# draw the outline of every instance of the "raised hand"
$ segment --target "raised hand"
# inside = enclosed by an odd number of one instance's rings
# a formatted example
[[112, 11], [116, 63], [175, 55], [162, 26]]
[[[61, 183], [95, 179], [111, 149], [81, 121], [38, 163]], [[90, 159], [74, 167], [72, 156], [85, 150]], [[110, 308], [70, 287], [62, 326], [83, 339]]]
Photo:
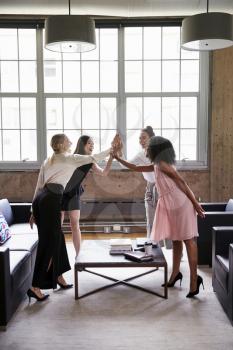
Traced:
[[116, 155], [120, 156], [122, 155], [122, 151], [123, 145], [120, 135], [117, 133], [114, 138], [111, 144], [112, 151], [111, 152], [112, 156]]

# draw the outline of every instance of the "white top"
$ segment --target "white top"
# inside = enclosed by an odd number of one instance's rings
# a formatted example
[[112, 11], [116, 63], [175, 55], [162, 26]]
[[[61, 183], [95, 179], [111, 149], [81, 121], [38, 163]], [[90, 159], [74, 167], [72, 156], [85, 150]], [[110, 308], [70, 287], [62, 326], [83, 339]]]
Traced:
[[[133, 157], [130, 162], [136, 165], [150, 165], [152, 164], [149, 159], [149, 158], [146, 157], [146, 154], [144, 150], [143, 150], [139, 152], [138, 153], [138, 154]], [[153, 172], [142, 172], [143, 176], [145, 180], [151, 183], [155, 183], [155, 173]]]
[[51, 158], [47, 158], [42, 165], [40, 170], [36, 187], [33, 199], [36, 197], [38, 191], [43, 188], [45, 184], [52, 183], [60, 184], [65, 188], [68, 182], [75, 170], [77, 168], [83, 165], [97, 162], [105, 159], [110, 153], [110, 149], [97, 154], [91, 155], [87, 155], [73, 154], [67, 153], [53, 154], [52, 163]]

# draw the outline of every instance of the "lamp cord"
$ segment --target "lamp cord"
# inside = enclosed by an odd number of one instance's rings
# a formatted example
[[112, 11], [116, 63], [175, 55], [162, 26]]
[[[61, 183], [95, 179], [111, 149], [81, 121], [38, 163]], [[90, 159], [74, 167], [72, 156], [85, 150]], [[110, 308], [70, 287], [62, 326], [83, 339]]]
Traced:
[[209, 11], [209, 0], [207, 0], [207, 14]]
[[69, 13], [69, 16], [71, 14], [70, 11], [70, 0], [68, 0]]

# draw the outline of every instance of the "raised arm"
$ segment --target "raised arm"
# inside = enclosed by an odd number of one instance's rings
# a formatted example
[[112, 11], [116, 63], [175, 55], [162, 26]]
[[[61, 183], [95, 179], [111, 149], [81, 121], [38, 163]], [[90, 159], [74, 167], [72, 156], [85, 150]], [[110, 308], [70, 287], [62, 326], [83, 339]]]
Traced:
[[92, 169], [94, 173], [96, 173], [98, 175], [103, 176], [107, 176], [110, 170], [113, 159], [112, 155], [110, 155], [110, 156], [104, 169], [103, 169], [100, 167], [95, 163], [93, 163]]
[[69, 155], [69, 160], [77, 165], [77, 167], [87, 164], [91, 163], [95, 163], [99, 161], [104, 160], [110, 153], [111, 149], [110, 148], [105, 151], [103, 151], [97, 154], [91, 155], [83, 155], [77, 154]]
[[116, 155], [114, 155], [114, 158], [120, 162], [121, 164], [130, 169], [137, 172], [150, 172], [154, 171], [154, 166], [152, 165], [138, 166], [134, 164], [128, 162], [120, 158]]
[[192, 203], [199, 216], [204, 217], [205, 217], [204, 211], [200, 204], [197, 201], [193, 193], [190, 189], [186, 182], [184, 180], [174, 168], [170, 165], [164, 162], [160, 162], [158, 166], [159, 166], [160, 170], [163, 172], [173, 180], [180, 189], [181, 191], [185, 193]]

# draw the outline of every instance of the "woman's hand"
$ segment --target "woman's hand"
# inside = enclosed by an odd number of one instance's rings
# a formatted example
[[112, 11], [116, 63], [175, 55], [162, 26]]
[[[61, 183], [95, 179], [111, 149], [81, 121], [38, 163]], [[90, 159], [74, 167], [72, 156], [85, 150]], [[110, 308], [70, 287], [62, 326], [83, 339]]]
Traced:
[[32, 213], [29, 220], [29, 223], [32, 230], [33, 228], [33, 224], [35, 223], [35, 219]]
[[198, 215], [203, 218], [205, 217], [205, 212], [201, 206], [197, 201], [194, 206], [195, 209]]
[[116, 134], [111, 144], [112, 151], [110, 152], [113, 154], [118, 154], [118, 156], [122, 154], [123, 143], [122, 142], [121, 138], [119, 134]]

